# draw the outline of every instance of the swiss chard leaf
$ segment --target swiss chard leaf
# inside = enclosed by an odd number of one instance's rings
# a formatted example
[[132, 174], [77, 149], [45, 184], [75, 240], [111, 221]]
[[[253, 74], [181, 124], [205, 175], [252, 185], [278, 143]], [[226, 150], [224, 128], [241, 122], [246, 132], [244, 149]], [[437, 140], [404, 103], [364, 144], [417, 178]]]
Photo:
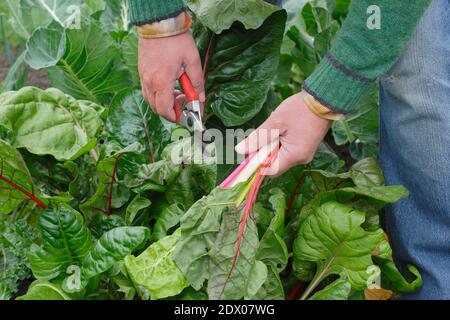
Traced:
[[278, 189], [273, 189], [272, 194], [269, 200], [271, 202], [272, 208], [275, 214], [260, 241], [256, 257], [258, 259], [269, 265], [274, 266], [279, 273], [286, 267], [288, 260], [288, 251], [285, 243], [282, 237], [284, 227], [286, 204], [286, 198], [283, 192]]
[[[53, 25], [47, 28], [42, 28], [33, 33], [27, 44], [28, 51], [26, 61], [31, 67], [36, 69], [47, 68], [49, 79], [52, 85], [77, 98], [89, 100], [98, 103], [108, 103], [113, 95], [118, 91], [131, 84], [130, 75], [122, 60], [120, 51], [117, 45], [110, 35], [103, 31], [99, 23], [94, 20], [82, 23], [83, 33], [75, 29], [68, 29], [64, 30]], [[52, 49], [57, 45], [58, 50]], [[39, 39], [47, 39], [40, 42]], [[44, 53], [53, 53], [48, 55]]]
[[101, 115], [103, 108], [92, 102], [75, 99], [54, 88], [43, 90], [31, 87], [26, 87], [16, 91], [7, 92], [0, 95], [0, 125], [6, 128], [9, 140], [14, 147], [25, 148], [31, 153], [39, 155], [51, 155], [60, 160], [67, 160], [74, 159], [87, 152], [95, 146], [97, 134], [102, 126]]
[[238, 0], [186, 0], [186, 3], [207, 28], [218, 34], [225, 30], [230, 28], [234, 22], [239, 21], [248, 29], [258, 29], [270, 15], [281, 9], [262, 0], [254, 0], [245, 2]]
[[83, 275], [85, 279], [89, 279], [97, 275], [107, 271], [120, 261], [140, 247], [146, 242], [150, 234], [150, 230], [145, 227], [117, 227], [105, 233], [90, 250], [85, 257], [83, 264]]
[[107, 136], [107, 143], [113, 148], [125, 148], [134, 143], [138, 143], [144, 147], [139, 153], [132, 153], [124, 155], [122, 159], [122, 177], [125, 173], [132, 174], [138, 171], [137, 165], [151, 163], [160, 158], [160, 154], [163, 148], [170, 139], [170, 134], [164, 127], [158, 115], [154, 114], [151, 110], [149, 106], [144, 100], [140, 91], [131, 89], [125, 89], [118, 93], [114, 98], [111, 104], [106, 122]]
[[392, 260], [378, 257], [374, 257], [374, 260], [380, 268], [382, 273], [381, 280], [382, 287], [386, 289], [390, 289], [400, 293], [408, 293], [413, 292], [420, 288], [423, 282], [422, 278], [419, 272], [415, 266], [411, 265], [407, 265], [407, 270], [404, 275], [398, 270], [395, 264]]
[[364, 289], [367, 285], [367, 268], [373, 264], [371, 257], [373, 251], [384, 239], [384, 232], [380, 229], [370, 232], [363, 230], [361, 225], [365, 220], [365, 214], [354, 210], [342, 204], [334, 202], [328, 202], [315, 210], [314, 214], [307, 217], [300, 227], [298, 237], [294, 243], [294, 259], [317, 263], [316, 275], [302, 297], [307, 298], [312, 291], [324, 279], [330, 275], [336, 274], [348, 280], [351, 284], [353, 289]]
[[[254, 264], [262, 264], [265, 268], [265, 274], [267, 278], [267, 269], [263, 263], [256, 260], [256, 255], [259, 239], [255, 220], [250, 218], [246, 220], [244, 234], [245, 235], [241, 235], [240, 228], [244, 211], [241, 209], [233, 208], [224, 214], [219, 233], [217, 235], [215, 242], [210, 251], [208, 291], [209, 298], [215, 300], [222, 299], [226, 300], [233, 299], [241, 299], [245, 295], [251, 279], [253, 280], [252, 286], [256, 280], [251, 278], [252, 272], [258, 272], [252, 268], [259, 270], [262, 268]], [[253, 289], [253, 295], [257, 290]], [[265, 279], [262, 279], [261, 286]]]
[[137, 214], [142, 210], [149, 207], [151, 205], [151, 201], [147, 198], [143, 197], [139, 194], [137, 194], [129, 204], [126, 209], [125, 216], [125, 221], [128, 225], [132, 225], [134, 220], [135, 220]]
[[24, 200], [32, 200], [38, 204], [41, 208], [45, 208], [46, 206], [35, 193], [35, 189], [31, 175], [20, 153], [6, 142], [0, 139], [0, 213], [7, 214], [11, 212], [15, 208]]
[[236, 210], [236, 203], [245, 186], [239, 185], [231, 189], [224, 190], [219, 188], [214, 189], [209, 195], [204, 197], [199, 200], [182, 216], [180, 221], [181, 235], [180, 241], [177, 245], [173, 257], [179, 268], [187, 278], [192, 287], [198, 290], [203, 286], [204, 281], [208, 278], [208, 274], [204, 271], [209, 269], [209, 258], [208, 254], [213, 246], [221, 225], [222, 215], [232, 209]]
[[[258, 114], [265, 102], [270, 85], [278, 65], [279, 54], [286, 18], [285, 11], [279, 11], [274, 13], [266, 20], [262, 26], [255, 30], [246, 30], [241, 24], [236, 24], [230, 29], [217, 36], [211, 35], [199, 22], [194, 27], [193, 32], [198, 41], [201, 52], [208, 60], [206, 89], [208, 98], [206, 108], [211, 110], [227, 126], [235, 126], [243, 124]], [[204, 41], [205, 38], [210, 40]]]
[[157, 213], [156, 220], [155, 224], [152, 231], [153, 231], [152, 235], [154, 239], [159, 240], [166, 236], [168, 231], [172, 228], [179, 224], [180, 220], [183, 215], [185, 211], [180, 204], [175, 203], [168, 206], [164, 208], [164, 209]]
[[135, 286], [148, 291], [152, 300], [174, 296], [182, 292], [184, 288], [188, 287], [187, 280], [178, 268], [172, 258], [173, 251], [180, 238], [179, 230], [172, 235], [165, 237], [149, 246], [143, 253], [136, 257], [130, 255], [125, 258], [125, 264], [129, 274]]
[[340, 278], [330, 284], [320, 291], [314, 294], [309, 300], [347, 300], [351, 290], [351, 284], [344, 279]]
[[120, 163], [121, 157], [128, 152], [135, 152], [139, 150], [139, 144], [133, 144], [100, 161], [97, 167], [99, 182], [96, 193], [88, 200], [79, 206], [81, 210], [85, 215], [87, 220], [92, 220], [95, 215], [100, 213], [101, 214], [110, 215], [113, 213], [113, 209], [120, 207], [126, 203], [130, 197], [130, 193], [129, 189], [119, 182], [117, 177], [117, 173]]
[[35, 280], [30, 286], [26, 294], [18, 297], [17, 300], [72, 300], [69, 294], [63, 291], [60, 285], [43, 280]]
[[48, 209], [42, 213], [39, 220], [42, 242], [42, 246], [33, 245], [29, 257], [30, 264], [34, 275], [37, 279], [44, 280], [50, 280], [64, 274], [70, 265], [80, 265], [92, 245], [92, 237], [90, 232], [84, 225], [84, 220], [81, 214], [67, 206], [60, 206], [53, 209]]
[[250, 297], [251, 299], [258, 300], [284, 300], [285, 298], [283, 286], [281, 281], [280, 276], [276, 268], [272, 266], [267, 266], [268, 269], [266, 281], [262, 285], [256, 293], [256, 294]]
[[354, 112], [344, 120], [334, 122], [332, 129], [334, 139], [337, 145], [350, 144], [350, 149], [352, 156], [356, 159], [361, 159], [365, 157], [377, 157], [378, 141], [379, 112], [378, 101], [378, 90], [377, 86], [374, 86], [370, 93], [363, 98], [358, 104]]

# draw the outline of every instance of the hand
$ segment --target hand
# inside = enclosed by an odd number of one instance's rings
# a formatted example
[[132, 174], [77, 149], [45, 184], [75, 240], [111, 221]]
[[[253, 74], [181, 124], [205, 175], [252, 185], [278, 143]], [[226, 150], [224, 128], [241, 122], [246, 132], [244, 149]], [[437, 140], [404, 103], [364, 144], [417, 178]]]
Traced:
[[200, 94], [200, 99], [203, 103], [205, 99], [202, 67], [199, 53], [190, 31], [182, 34], [170, 37], [153, 39], [139, 39], [138, 67], [141, 81], [143, 97], [150, 105], [154, 112], [160, 115], [170, 121], [175, 122], [176, 118], [174, 110], [174, 101], [175, 97], [174, 92], [175, 83], [182, 73], [186, 72], [190, 78], [196, 91]]
[[331, 121], [320, 118], [311, 111], [306, 105], [303, 100], [304, 93], [299, 93], [285, 100], [259, 128], [249, 135], [249, 137], [236, 146], [236, 152], [243, 154], [255, 152], [275, 138], [279, 138], [281, 146], [277, 156], [270, 167], [266, 170], [265, 175], [276, 176], [280, 175], [296, 165], [310, 163], [314, 157], [315, 153], [330, 127]]

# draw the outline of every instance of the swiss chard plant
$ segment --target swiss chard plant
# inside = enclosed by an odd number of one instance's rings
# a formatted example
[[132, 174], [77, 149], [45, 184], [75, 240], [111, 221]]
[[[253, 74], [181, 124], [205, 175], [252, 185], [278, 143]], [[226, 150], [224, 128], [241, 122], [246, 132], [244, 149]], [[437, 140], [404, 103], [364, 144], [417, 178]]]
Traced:
[[[262, 160], [249, 159], [240, 166], [217, 164], [215, 157], [197, 163], [193, 139], [179, 126], [169, 123], [153, 113], [141, 95], [137, 63], [137, 37], [128, 20], [127, 2], [123, 0], [88, 1], [6, 0], [0, 11], [9, 13], [8, 34], [16, 30], [15, 38], [22, 39], [22, 51], [1, 88], [0, 102], [0, 299], [9, 299], [270, 299], [378, 299], [416, 290], [421, 284], [420, 272], [411, 265], [404, 275], [395, 267], [387, 235], [383, 228], [383, 207], [408, 196], [408, 191], [400, 186], [385, 186], [382, 172], [372, 157], [376, 158], [377, 106], [375, 91], [361, 101], [356, 113], [334, 125], [330, 138], [320, 148], [311, 164], [294, 168], [277, 179], [264, 179], [264, 170], [276, 154], [278, 145], [261, 151]], [[202, 58], [207, 95], [205, 118], [207, 127], [223, 131], [231, 127], [255, 127], [262, 123], [280, 101], [298, 91], [302, 82], [313, 70], [327, 51], [346, 16], [349, 0], [285, 1], [285, 11], [261, 0], [247, 2], [232, 0], [188, 0], [194, 20], [192, 30]], [[12, 86], [20, 68], [33, 68], [46, 73], [52, 88]], [[70, 10], [75, 3], [80, 10], [80, 17]]]

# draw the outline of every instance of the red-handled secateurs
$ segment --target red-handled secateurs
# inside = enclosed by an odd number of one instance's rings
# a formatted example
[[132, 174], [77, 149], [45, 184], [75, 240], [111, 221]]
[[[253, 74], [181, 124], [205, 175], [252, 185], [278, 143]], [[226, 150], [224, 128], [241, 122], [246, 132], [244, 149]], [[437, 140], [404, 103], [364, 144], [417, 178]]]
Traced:
[[179, 81], [185, 96], [185, 100], [184, 104], [179, 103], [175, 103], [175, 108], [176, 118], [177, 124], [181, 124], [193, 133], [203, 133], [206, 129], [204, 125], [202, 120], [201, 107], [201, 103], [199, 99], [199, 94], [195, 90], [190, 79], [186, 73], [183, 73], [179, 79]]

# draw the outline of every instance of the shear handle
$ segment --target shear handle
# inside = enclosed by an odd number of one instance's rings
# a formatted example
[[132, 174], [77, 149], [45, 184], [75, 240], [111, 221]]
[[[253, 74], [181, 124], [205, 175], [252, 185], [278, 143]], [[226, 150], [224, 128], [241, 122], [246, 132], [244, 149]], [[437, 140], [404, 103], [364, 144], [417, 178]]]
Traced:
[[191, 81], [189, 77], [186, 73], [184, 73], [180, 76], [179, 80], [183, 91], [186, 97], [186, 102], [190, 102], [192, 101], [199, 100], [199, 95], [194, 88]]

